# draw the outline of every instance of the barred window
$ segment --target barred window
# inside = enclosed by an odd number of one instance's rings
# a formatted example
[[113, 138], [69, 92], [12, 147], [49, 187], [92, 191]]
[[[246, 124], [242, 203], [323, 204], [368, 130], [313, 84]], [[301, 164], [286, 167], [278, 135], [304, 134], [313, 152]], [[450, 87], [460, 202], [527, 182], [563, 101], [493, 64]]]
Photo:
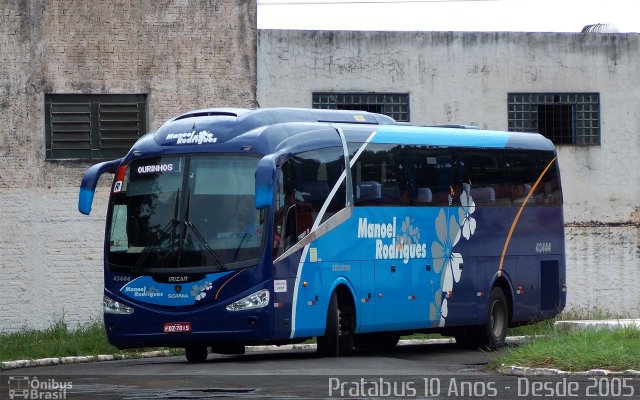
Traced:
[[96, 159], [117, 158], [125, 155], [138, 138], [146, 132], [146, 112], [147, 96], [143, 94], [45, 94], [45, 115], [46, 159], [84, 159], [91, 160]]
[[399, 122], [409, 122], [409, 94], [380, 93], [313, 93], [312, 100], [312, 107], [318, 109], [355, 110], [365, 111], [383, 114], [388, 116]]
[[533, 132], [538, 132], [548, 138], [555, 144], [590, 145], [600, 145], [600, 99], [598, 93], [508, 93], [508, 131]]

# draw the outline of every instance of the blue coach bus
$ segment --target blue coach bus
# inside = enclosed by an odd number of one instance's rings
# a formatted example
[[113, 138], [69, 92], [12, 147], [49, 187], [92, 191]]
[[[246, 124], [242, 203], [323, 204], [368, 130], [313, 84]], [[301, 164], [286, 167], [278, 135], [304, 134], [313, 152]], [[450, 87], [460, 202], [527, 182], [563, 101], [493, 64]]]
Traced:
[[416, 127], [400, 125], [386, 116], [366, 112], [299, 109], [210, 109], [191, 112], [171, 119], [156, 131], [141, 137], [124, 158], [95, 165], [85, 172], [79, 194], [79, 211], [89, 214], [97, 180], [106, 171], [114, 174], [107, 214], [104, 254], [104, 320], [109, 342], [120, 348], [151, 346], [185, 347], [189, 362], [204, 362], [210, 352], [241, 355], [246, 345], [295, 343], [317, 336], [319, 354], [333, 357], [355, 349], [394, 347], [401, 335], [413, 332], [437, 332], [455, 337], [462, 346], [499, 347], [504, 343], [507, 327], [552, 317], [565, 308], [566, 296], [562, 194], [554, 145], [542, 135], [449, 127]]

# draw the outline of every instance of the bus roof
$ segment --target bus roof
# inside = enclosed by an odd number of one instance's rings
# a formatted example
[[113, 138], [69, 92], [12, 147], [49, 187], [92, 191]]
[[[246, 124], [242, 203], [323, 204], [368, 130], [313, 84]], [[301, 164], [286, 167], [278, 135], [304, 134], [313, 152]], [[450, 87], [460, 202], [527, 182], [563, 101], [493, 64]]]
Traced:
[[341, 145], [334, 129], [341, 128], [348, 142], [441, 146], [496, 148], [514, 148], [548, 150], [554, 150], [552, 142], [540, 134], [483, 130], [466, 126], [445, 127], [441, 126], [421, 127], [402, 125], [387, 116], [363, 111], [348, 111], [290, 108], [254, 109], [215, 108], [190, 111], [166, 122], [155, 133], [146, 135], [137, 142], [132, 149], [136, 154], [155, 155], [164, 153], [205, 152], [237, 152], [243, 150], [251, 153], [270, 154], [277, 152], [295, 153], [313, 148]]

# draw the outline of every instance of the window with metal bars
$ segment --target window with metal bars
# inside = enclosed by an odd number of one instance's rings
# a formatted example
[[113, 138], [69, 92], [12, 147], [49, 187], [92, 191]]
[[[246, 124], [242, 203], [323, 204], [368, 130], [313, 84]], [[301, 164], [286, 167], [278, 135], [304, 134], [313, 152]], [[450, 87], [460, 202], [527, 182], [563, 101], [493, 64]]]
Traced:
[[312, 107], [318, 109], [353, 110], [367, 111], [386, 115], [394, 119], [399, 122], [409, 122], [409, 94], [387, 93], [333, 93], [313, 93], [312, 98]]
[[45, 94], [46, 159], [98, 159], [117, 158], [125, 155], [139, 137], [146, 133], [146, 114], [147, 94]]
[[598, 93], [508, 93], [508, 127], [509, 131], [534, 132], [539, 132], [556, 144], [587, 145], [600, 145], [600, 99]]

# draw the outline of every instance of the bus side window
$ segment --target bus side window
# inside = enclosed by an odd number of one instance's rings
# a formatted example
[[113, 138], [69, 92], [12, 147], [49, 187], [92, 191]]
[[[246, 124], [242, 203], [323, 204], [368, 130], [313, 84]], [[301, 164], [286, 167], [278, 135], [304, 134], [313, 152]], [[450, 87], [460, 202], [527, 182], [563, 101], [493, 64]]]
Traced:
[[511, 201], [513, 206], [521, 206], [528, 197], [527, 204], [529, 206], [536, 205], [541, 188], [539, 185], [533, 193], [532, 191], [533, 187], [539, 175], [539, 171], [537, 171], [537, 164], [535, 152], [524, 150], [507, 150], [506, 156], [508, 165], [509, 175], [509, 179], [511, 186]]
[[299, 232], [301, 215], [300, 210], [302, 202], [302, 195], [296, 182], [299, 180], [300, 168], [300, 160], [293, 157], [285, 162], [278, 172], [277, 189], [277, 207], [275, 215], [273, 238], [273, 255], [274, 259], [282, 254], [297, 242]]
[[[339, 181], [345, 168], [343, 148], [331, 147], [311, 151], [299, 154], [295, 157], [300, 161], [296, 166], [296, 189], [301, 195], [301, 202], [298, 208], [298, 241], [310, 232], [313, 226], [323, 222], [346, 206], [346, 179], [342, 179], [333, 196], [330, 200], [329, 195]], [[329, 202], [322, 215], [319, 214], [328, 200]], [[320, 217], [321, 221], [316, 221]]]
[[402, 152], [401, 146], [371, 144], [362, 152], [352, 168], [352, 175], [354, 186], [354, 199], [356, 205], [409, 205], [409, 191], [407, 179], [405, 162]]
[[463, 166], [462, 175], [463, 186], [473, 198], [475, 205], [501, 205], [510, 204], [511, 196], [511, 189], [506, 176], [504, 156], [502, 150], [470, 150], [465, 149], [457, 151]]
[[451, 198], [452, 203], [460, 200], [459, 179], [455, 174], [456, 164], [451, 149], [446, 148], [419, 146], [407, 146], [405, 150], [406, 172], [410, 194], [410, 200], [413, 205], [420, 206], [448, 206]]
[[[315, 150], [295, 155], [285, 162], [278, 172], [277, 207], [275, 218], [273, 237], [274, 258], [276, 258], [310, 233], [326, 202], [333, 187], [337, 184], [344, 169], [344, 156], [341, 148], [335, 147]], [[346, 182], [344, 178], [327, 207], [320, 222], [324, 221], [346, 206]]]
[[[558, 206], [562, 204], [562, 196], [560, 188], [560, 182], [558, 174], [557, 159], [548, 169], [540, 182], [541, 188], [539, 196], [540, 196], [540, 202], [545, 206]], [[550, 152], [542, 152], [538, 152], [538, 170], [541, 174], [544, 170], [554, 158], [554, 153]]]
[[376, 146], [370, 145], [365, 149], [355, 161], [352, 167], [352, 174], [354, 201], [354, 205], [377, 205], [381, 204], [382, 198], [382, 183], [381, 185], [382, 175], [379, 160], [376, 160], [379, 156], [374, 149]]
[[[295, 205], [292, 197], [294, 196], [293, 191], [293, 171], [289, 159], [281, 167], [278, 171], [277, 177], [276, 211], [275, 213], [273, 239], [273, 258], [275, 259], [284, 252], [286, 243], [292, 240], [285, 235], [290, 235], [289, 227], [294, 223], [289, 221], [291, 217], [289, 210]], [[295, 217], [295, 207], [293, 207], [294, 212], [293, 216]]]
[[297, 242], [297, 208], [296, 204], [291, 204], [288, 208], [286, 213], [285, 222], [285, 226], [283, 238], [283, 244], [282, 246], [284, 251], [288, 250], [292, 246]]

